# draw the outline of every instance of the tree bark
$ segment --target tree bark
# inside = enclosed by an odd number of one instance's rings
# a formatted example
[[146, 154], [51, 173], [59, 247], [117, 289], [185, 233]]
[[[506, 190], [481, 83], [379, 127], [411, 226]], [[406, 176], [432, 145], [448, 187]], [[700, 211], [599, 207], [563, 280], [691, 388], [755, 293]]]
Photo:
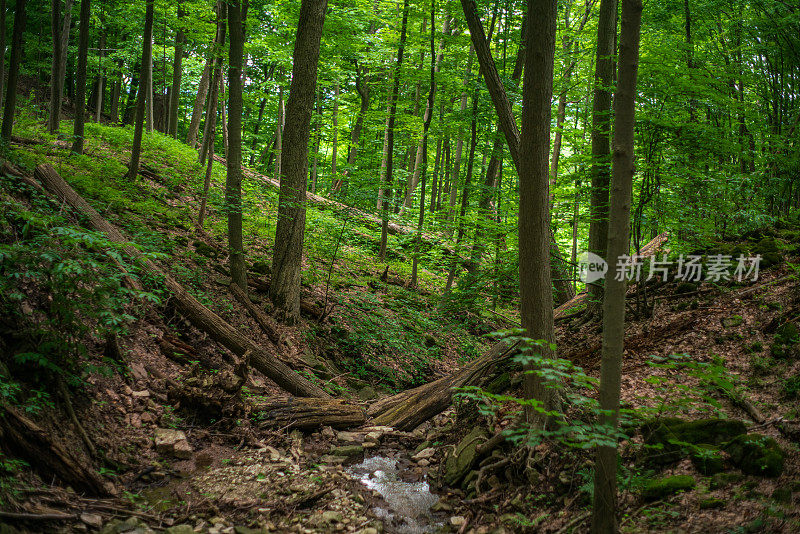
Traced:
[[17, 0], [15, 5], [14, 26], [12, 33], [11, 54], [7, 84], [2, 126], [0, 133], [3, 143], [7, 145], [10, 142], [13, 129], [16, 103], [17, 84], [22, 55], [23, 39], [26, 21], [26, 0]]
[[170, 91], [170, 97], [168, 119], [168, 135], [177, 140], [177, 123], [181, 84], [183, 51], [185, 36], [182, 25], [185, 14], [181, 1], [179, 0], [177, 10], [177, 21], [178, 27], [175, 39], [175, 47], [173, 63], [173, 74], [172, 83]]
[[275, 142], [275, 157], [274, 180], [280, 180], [281, 174], [281, 165], [283, 141], [282, 136], [285, 120], [285, 111], [283, 93], [283, 86], [279, 86], [278, 115], [276, 123]]
[[[48, 131], [54, 135], [58, 130], [60, 123], [60, 113], [61, 109], [60, 100], [61, 91], [60, 84], [64, 82], [59, 76], [62, 50], [61, 45], [61, 19], [60, 15], [61, 5], [61, 0], [51, 0], [51, 30], [53, 47], [53, 51], [51, 65], [51, 84], [50, 103], [48, 121]], [[5, 5], [3, 5], [3, 19], [5, 15]], [[1, 51], [4, 56], [5, 53], [5, 46]], [[2, 31], [5, 31], [4, 26]]]
[[306, 185], [308, 170], [308, 144], [316, 84], [321, 36], [328, 0], [302, 0], [295, 44], [292, 79], [286, 112], [285, 149], [281, 156], [282, 173], [280, 186], [277, 224], [273, 257], [273, 272], [270, 290], [270, 298], [276, 307], [279, 319], [291, 323], [299, 321], [300, 303], [300, 279], [304, 237]]
[[[588, 249], [602, 258], [606, 257], [608, 229], [610, 166], [610, 144], [612, 93], [616, 28], [617, 0], [600, 0], [600, 9], [597, 34], [597, 50], [595, 67], [594, 98], [592, 116], [592, 132], [591, 136], [592, 150], [589, 243]], [[592, 284], [589, 289], [590, 305], [596, 309], [600, 308], [603, 291], [602, 285]]]
[[350, 428], [362, 425], [366, 420], [365, 411], [360, 406], [338, 399], [330, 399], [291, 397], [277, 397], [264, 400], [255, 400], [249, 401], [251, 414], [261, 427], [288, 429], [313, 429], [325, 426], [331, 426], [337, 428]]
[[[145, 23], [143, 41], [143, 48], [141, 64], [140, 83], [137, 98], [133, 141], [131, 153], [131, 160], [127, 175], [128, 179], [132, 181], [136, 179], [139, 170], [139, 166], [144, 120], [147, 88], [148, 86], [148, 79], [151, 73], [150, 67], [152, 54], [153, 9], [153, 0], [147, 0], [146, 4]], [[82, 0], [82, 2], [87, 2], [90, 0]]]
[[231, 0], [228, 5], [228, 19], [230, 39], [228, 80], [229, 88], [229, 141], [226, 155], [227, 171], [225, 195], [228, 217], [228, 237], [229, 261], [232, 280], [243, 292], [247, 293], [247, 282], [242, 233], [242, 208], [241, 193], [242, 171], [242, 115], [243, 111], [242, 72], [244, 37], [244, 21], [241, 13], [247, 10], [247, 0]]
[[[0, 0], [0, 52], [0, 78], [0, 109], [4, 108], [3, 107], [5, 92], [5, 61], [6, 39], [6, 0]], [[66, 0], [69, 2], [72, 0]]]
[[267, 100], [266, 98], [262, 98], [259, 105], [259, 110], [258, 117], [253, 133], [253, 137], [251, 143], [251, 152], [248, 164], [251, 168], [254, 165], [256, 156], [256, 150], [260, 128]]
[[73, 132], [74, 139], [71, 151], [78, 154], [83, 154], [84, 140], [84, 130], [86, 106], [87, 67], [88, 53], [88, 45], [90, 14], [90, 0], [81, 0], [80, 11], [79, 43], [76, 87], [75, 110]]
[[[386, 114], [384, 131], [384, 135], [380, 168], [376, 210], [380, 211], [382, 206], [384, 191], [384, 184], [386, 179], [386, 175], [388, 152], [389, 123], [391, 108], [391, 88], [388, 92], [389, 96], [386, 109]], [[391, 78], [390, 76], [390, 88], [391, 86]]]
[[95, 122], [100, 123], [103, 105], [104, 81], [102, 66], [102, 61], [105, 54], [106, 38], [105, 31], [101, 30], [99, 41], [99, 47], [98, 54], [100, 62], [96, 84], [97, 90], [95, 96], [96, 96], [95, 103]]
[[295, 395], [310, 397], [329, 398], [328, 394], [293, 370], [202, 304], [194, 297], [178, 282], [149, 259], [145, 258], [140, 251], [127, 240], [117, 228], [109, 223], [67, 184], [49, 164], [43, 164], [36, 168], [35, 177], [40, 180], [46, 189], [87, 217], [92, 227], [96, 230], [105, 233], [110, 240], [124, 245], [123, 250], [128, 256], [140, 262], [145, 271], [159, 279], [163, 279], [165, 287], [178, 311], [197, 328], [204, 332], [238, 356], [249, 354], [251, 365], [285, 390]]
[[381, 238], [379, 253], [379, 261], [385, 261], [388, 238], [389, 220], [389, 213], [393, 187], [393, 161], [395, 120], [399, 90], [400, 76], [406, 42], [409, 7], [409, 0], [404, 0], [403, 15], [398, 53], [393, 77], [394, 81], [390, 100], [389, 123], [387, 129], [388, 134], [387, 151], [386, 177], [384, 182], [381, 211], [382, 215]]
[[[642, 7], [642, 0], [622, 0], [622, 20], [617, 87], [614, 102], [615, 121], [613, 147], [610, 218], [608, 236], [608, 257], [610, 265], [616, 266], [616, 259], [628, 253], [630, 213], [634, 167], [634, 146], [635, 106]], [[624, 345], [625, 303], [626, 282], [625, 277], [607, 276], [603, 304], [603, 334], [599, 400], [601, 414], [600, 423], [608, 426], [612, 435], [618, 425], [621, 382], [621, 368]], [[599, 446], [597, 450], [595, 469], [594, 501], [591, 531], [596, 534], [614, 532], [618, 530], [616, 518], [617, 450], [616, 446]]]
[[[210, 84], [211, 73], [215, 55], [212, 51], [207, 60], [199, 82], [195, 101], [186, 140], [187, 144], [192, 148], [197, 148], [197, 140], [202, 113], [204, 104], [205, 104]], [[216, 49], [217, 44], [216, 39], [212, 45], [212, 50]]]
[[217, 119], [217, 112], [219, 100], [219, 93], [221, 88], [222, 68], [222, 48], [224, 45], [226, 37], [226, 16], [227, 18], [226, 5], [224, 2], [218, 1], [216, 9], [217, 11], [217, 29], [213, 54], [213, 68], [211, 80], [211, 92], [208, 96], [208, 102], [206, 108], [206, 120], [204, 125], [203, 138], [199, 154], [199, 160], [201, 164], [204, 164], [210, 150], [210, 146], [215, 143], [215, 130]]
[[[460, 178], [460, 168], [464, 141], [463, 135], [459, 132], [455, 150], [453, 168], [450, 183], [450, 194], [447, 221], [451, 223], [447, 231], [448, 235], [452, 236], [455, 226], [455, 209], [457, 200], [458, 186]], [[467, 106], [467, 100], [468, 96], [467, 89], [471, 76], [472, 62], [474, 48], [471, 44], [467, 66], [467, 70], [464, 76], [463, 83], [464, 89], [461, 97], [460, 108], [461, 116], [465, 113]]]
[[[543, 358], [552, 357], [553, 353], [548, 344], [554, 342], [553, 297], [550, 264], [550, 243], [551, 239], [548, 184], [552, 85], [557, 11], [555, 0], [529, 0], [529, 20], [539, 21], [530, 27], [526, 46], [523, 91], [522, 130], [521, 146], [525, 147], [519, 161], [520, 206], [519, 211], [519, 254], [520, 306], [521, 322], [528, 338], [545, 341], [537, 350]], [[541, 401], [545, 410], [551, 410], [553, 402], [553, 389], [547, 387], [544, 380], [535, 373], [528, 372], [524, 379], [524, 397]], [[543, 427], [545, 420], [541, 414], [529, 409], [525, 411], [529, 422]], [[535, 364], [524, 364], [525, 371], [536, 371]]]
[[331, 191], [333, 191], [335, 184], [338, 180], [337, 172], [338, 154], [338, 103], [340, 92], [339, 82], [334, 83], [333, 111], [332, 114], [332, 122], [333, 136], [332, 145], [331, 168]]

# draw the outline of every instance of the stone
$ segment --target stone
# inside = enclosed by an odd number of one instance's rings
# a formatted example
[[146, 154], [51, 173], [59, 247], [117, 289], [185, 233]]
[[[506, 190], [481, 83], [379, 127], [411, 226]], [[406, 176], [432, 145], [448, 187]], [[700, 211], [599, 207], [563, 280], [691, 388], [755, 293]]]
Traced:
[[337, 522], [342, 522], [342, 514], [338, 512], [334, 511], [324, 511], [321, 516], [323, 521], [328, 523]]
[[428, 459], [434, 456], [437, 450], [431, 447], [429, 447], [422, 450], [415, 454], [412, 458], [416, 460]]
[[164, 534], [194, 534], [194, 529], [191, 525], [185, 524], [176, 525], [165, 529]]
[[731, 462], [746, 474], [769, 477], [778, 477], [783, 472], [784, 460], [784, 454], [777, 442], [773, 439], [759, 434], [748, 434], [738, 436], [725, 445], [724, 449], [731, 457]]
[[461, 516], [452, 516], [449, 521], [452, 526], [457, 527], [461, 527], [466, 521], [465, 517]]
[[426, 467], [430, 465], [430, 461], [426, 459], [422, 459], [418, 461], [417, 460], [417, 465], [419, 465], [421, 467]]
[[252, 264], [251, 270], [256, 273], [262, 275], [271, 275], [271, 268], [270, 264], [266, 261], [257, 261]]
[[744, 421], [732, 419], [702, 419], [694, 421], [687, 421], [677, 418], [663, 418], [650, 421], [642, 425], [642, 430], [645, 437], [645, 444], [653, 446], [661, 446], [652, 450], [645, 460], [649, 464], [661, 466], [676, 462], [685, 456], [686, 444], [691, 445], [709, 444], [717, 446], [747, 432]]
[[368, 433], [367, 433], [365, 437], [365, 441], [369, 441], [375, 443], [379, 443], [382, 438], [384, 434], [383, 432], [379, 431], [373, 431]]
[[191, 457], [192, 449], [187, 440], [185, 434], [181, 431], [173, 429], [156, 428], [154, 440], [157, 452], [161, 454], [169, 454], [183, 459]]
[[357, 432], [339, 431], [341, 432], [337, 432], [337, 437], [338, 441], [346, 443], [362, 443], [365, 438], [365, 434]]
[[329, 464], [340, 465], [347, 459], [343, 456], [327, 455], [323, 455], [320, 459], [320, 463]]
[[143, 381], [147, 379], [148, 374], [143, 364], [136, 362], [132, 362], [129, 366], [131, 377], [135, 380], [139, 381]]
[[345, 445], [343, 446], [333, 447], [330, 451], [330, 455], [344, 457], [355, 456], [364, 453], [364, 447], [360, 445]]
[[261, 534], [265, 532], [262, 528], [251, 528], [244, 526], [234, 526], [233, 530], [235, 534]]
[[463, 438], [455, 448], [447, 457], [445, 461], [444, 480], [445, 484], [449, 486], [456, 486], [461, 479], [470, 471], [477, 458], [477, 447], [489, 438], [486, 432], [481, 426], [476, 426], [472, 431]]
[[103, 522], [103, 518], [99, 514], [85, 513], [81, 513], [80, 516], [80, 520], [87, 525], [94, 528], [98, 529], [102, 527]]
[[717, 489], [723, 488], [731, 484], [740, 482], [744, 478], [742, 474], [738, 473], [718, 473], [712, 477], [709, 483], [709, 489], [713, 491]]
[[321, 434], [322, 436], [328, 438], [335, 438], [336, 434], [334, 430], [331, 426], [326, 426], [322, 429]]
[[647, 482], [642, 491], [642, 497], [649, 501], [661, 499], [676, 493], [694, 488], [696, 483], [694, 477], [687, 475], [678, 475], [657, 479], [651, 480]]
[[364, 401], [373, 400], [379, 396], [376, 390], [371, 386], [368, 385], [361, 388], [357, 391], [357, 395], [360, 400]]

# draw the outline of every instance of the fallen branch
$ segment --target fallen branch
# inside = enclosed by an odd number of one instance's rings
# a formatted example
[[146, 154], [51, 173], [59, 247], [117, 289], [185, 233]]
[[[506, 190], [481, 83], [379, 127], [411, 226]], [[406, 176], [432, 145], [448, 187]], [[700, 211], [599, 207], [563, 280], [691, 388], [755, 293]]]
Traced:
[[[340, 428], [347, 428], [362, 425], [366, 420], [365, 411], [358, 405], [337, 399], [320, 399], [293, 397], [271, 398], [264, 400], [249, 400], [251, 413], [251, 420], [256, 419], [258, 424], [263, 427], [295, 428], [306, 429], [328, 426]], [[254, 418], [253, 413], [259, 414]]]
[[93, 228], [106, 234], [111, 241], [124, 244], [123, 250], [131, 257], [139, 261], [142, 267], [152, 275], [163, 280], [166, 288], [178, 311], [196, 327], [227, 348], [240, 357], [249, 351], [252, 364], [258, 370], [288, 392], [301, 396], [326, 398], [330, 396], [319, 387], [295, 372], [287, 365], [271, 355], [253, 341], [201, 303], [179, 283], [129, 243], [118, 229], [107, 221], [65, 182], [50, 164], [42, 164], [35, 169], [35, 177], [40, 180], [45, 188], [88, 218]]
[[11, 519], [30, 521], [32, 520], [37, 521], [44, 520], [48, 521], [57, 520], [72, 520], [77, 519], [77, 514], [44, 513], [40, 514], [30, 513], [20, 513], [0, 511], [0, 517]]

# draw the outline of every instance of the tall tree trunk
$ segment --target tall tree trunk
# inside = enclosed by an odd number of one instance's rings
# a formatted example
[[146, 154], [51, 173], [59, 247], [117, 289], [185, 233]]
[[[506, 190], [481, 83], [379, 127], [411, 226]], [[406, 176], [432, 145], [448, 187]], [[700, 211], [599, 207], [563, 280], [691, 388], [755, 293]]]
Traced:
[[[520, 154], [519, 167], [520, 200], [519, 215], [519, 251], [520, 311], [522, 325], [529, 338], [546, 342], [537, 350], [542, 357], [552, 357], [552, 351], [548, 344], [554, 342], [553, 298], [550, 265], [550, 249], [551, 233], [549, 224], [548, 165], [550, 142], [551, 103], [557, 13], [555, 0], [529, 0], [529, 20], [538, 22], [530, 27], [526, 46], [523, 88], [522, 131], [521, 144], [526, 149]], [[535, 373], [527, 372], [524, 381], [525, 398], [541, 400], [546, 411], [552, 408], [554, 390], [546, 386], [543, 379]], [[527, 409], [528, 422], [541, 426], [545, 422], [540, 414]], [[535, 365], [525, 364], [526, 371], [536, 370]]]
[[177, 123], [181, 84], [183, 51], [185, 36], [182, 25], [185, 14], [181, 1], [179, 0], [177, 10], [177, 21], [178, 27], [175, 39], [175, 47], [173, 63], [173, 75], [170, 93], [168, 120], [168, 134], [177, 140]]
[[[54, 135], [58, 130], [60, 123], [60, 115], [61, 107], [59, 99], [61, 92], [60, 85], [64, 82], [59, 76], [62, 50], [61, 45], [61, 19], [60, 15], [61, 5], [61, 0], [51, 0], [51, 30], [53, 46], [53, 50], [51, 66], [51, 84], [50, 103], [48, 121], [48, 131]], [[3, 19], [5, 15], [5, 5], [3, 5]], [[4, 46], [2, 50], [3, 56], [5, 52]], [[6, 31], [4, 26], [1, 31]]]
[[[588, 250], [605, 259], [607, 247], [610, 169], [610, 144], [612, 93], [616, 28], [617, 0], [600, 0], [594, 86], [594, 98], [592, 114], [592, 132], [591, 136], [592, 150], [589, 242]], [[599, 310], [604, 287], [599, 284], [591, 284], [589, 288], [589, 304]]]
[[138, 174], [144, 121], [146, 98], [146, 90], [142, 90], [148, 86], [148, 78], [150, 74], [150, 70], [149, 66], [151, 62], [152, 52], [153, 8], [153, 4], [154, 0], [147, 0], [146, 4], [145, 23], [143, 39], [143, 47], [140, 78], [140, 90], [138, 91], [133, 141], [131, 153], [131, 160], [128, 172], [128, 179], [132, 181], [135, 180]]
[[[463, 134], [459, 132], [456, 144], [453, 167], [450, 183], [450, 191], [449, 206], [447, 220], [450, 224], [447, 231], [448, 236], [452, 236], [455, 226], [455, 208], [457, 199], [458, 187], [460, 176], [460, 169], [463, 147]], [[467, 104], [467, 87], [470, 82], [474, 47], [471, 44], [468, 59], [467, 70], [464, 76], [463, 83], [464, 89], [462, 93], [460, 105], [460, 112], [463, 117], [466, 110]]]
[[228, 99], [224, 89], [225, 87], [225, 82], [222, 77], [220, 80], [220, 90], [223, 96], [221, 101], [220, 110], [220, 125], [222, 130], [224, 158], [228, 158], [229, 142], [229, 135], [227, 115], [227, 106], [226, 104]]
[[392, 198], [393, 180], [393, 161], [395, 120], [399, 90], [400, 76], [406, 41], [409, 10], [409, 0], [404, 0], [400, 39], [394, 73], [394, 79], [390, 102], [387, 151], [386, 178], [384, 182], [381, 211], [382, 215], [381, 238], [379, 253], [379, 258], [381, 262], [385, 261], [387, 248], [388, 236], [389, 211]]
[[131, 84], [127, 96], [121, 119], [121, 123], [124, 127], [130, 121], [135, 119], [135, 114], [136, 104], [138, 101], [138, 94], [140, 91], [140, 85], [139, 76], [141, 73], [141, 64], [134, 64], [131, 80]]
[[279, 180], [281, 176], [281, 164], [283, 145], [283, 132], [285, 120], [285, 112], [283, 94], [283, 87], [279, 86], [278, 116], [276, 122], [275, 145], [275, 158], [274, 179]]
[[80, 13], [79, 43], [76, 88], [75, 111], [73, 130], [73, 134], [74, 138], [72, 148], [72, 152], [79, 154], [83, 154], [84, 140], [84, 129], [86, 106], [87, 67], [88, 53], [88, 45], [90, 14], [90, 0], [81, 0]]
[[12, 33], [11, 54], [7, 84], [2, 126], [0, 130], [0, 138], [2, 138], [3, 144], [7, 145], [10, 141], [13, 129], [16, 101], [16, 91], [22, 54], [22, 49], [24, 45], [23, 39], [26, 21], [26, 0], [16, 0], [14, 19], [14, 25]]
[[315, 108], [314, 135], [314, 151], [312, 161], [310, 192], [316, 193], [318, 177], [318, 167], [322, 128], [322, 103], [321, 105], [322, 95], [321, 88], [317, 86]]
[[[389, 127], [389, 123], [391, 108], [391, 89], [388, 91], [389, 97], [387, 102], [382, 153], [380, 168], [378, 190], [376, 210], [380, 211], [382, 205], [384, 194], [384, 185], [386, 178], [386, 174], [388, 154]], [[390, 75], [390, 88], [391, 86], [391, 77]]]
[[[415, 161], [414, 172], [408, 184], [403, 205], [400, 210], [400, 216], [402, 217], [407, 209], [411, 207], [413, 203], [413, 193], [419, 182], [422, 165], [427, 166], [427, 162], [423, 158], [422, 149], [423, 139], [421, 139], [418, 148]], [[444, 51], [446, 38], [450, 33], [450, 18], [447, 16], [443, 25], [442, 32], [443, 37], [440, 44], [434, 67], [436, 73], [439, 72]], [[433, 102], [429, 101], [423, 116], [423, 123], [430, 122], [433, 112]], [[432, 57], [435, 52], [431, 51]]]
[[215, 129], [222, 75], [222, 56], [226, 35], [226, 4], [219, 0], [216, 7], [217, 15], [217, 29], [213, 54], [213, 69], [211, 78], [211, 92], [208, 97], [208, 103], [206, 107], [206, 121], [204, 125], [203, 138], [199, 154], [199, 160], [202, 165], [205, 161], [211, 146], [215, 143]]
[[348, 151], [347, 168], [344, 172], [341, 178], [336, 181], [334, 187], [334, 192], [339, 192], [346, 186], [345, 180], [355, 166], [360, 141], [360, 137], [363, 126], [364, 117], [369, 107], [369, 100], [371, 89], [367, 79], [366, 70], [361, 67], [356, 62], [356, 89], [359, 94], [360, 100], [360, 105], [355, 124], [351, 132], [350, 145]]
[[144, 84], [146, 103], [146, 128], [148, 133], [152, 133], [154, 126], [154, 95], [153, 74], [152, 35], [150, 46], [151, 52], [146, 65], [148, 69], [147, 83]]
[[115, 80], [113, 86], [111, 97], [110, 114], [110, 120], [111, 124], [117, 124], [119, 121], [119, 105], [122, 87], [122, 71], [123, 61], [121, 58], [117, 60], [117, 66], [115, 72]]
[[244, 37], [244, 21], [241, 13], [248, 8], [242, 6], [248, 0], [230, 0], [228, 7], [228, 20], [230, 37], [228, 83], [229, 87], [229, 119], [228, 149], [226, 154], [227, 171], [225, 195], [228, 217], [228, 238], [229, 258], [232, 283], [236, 285], [247, 295], [247, 280], [243, 246], [241, 189], [242, 173], [242, 115], [243, 111], [242, 72]]
[[105, 54], [106, 38], [105, 31], [101, 30], [99, 41], [99, 48], [98, 52], [100, 64], [99, 63], [98, 74], [96, 84], [97, 87], [95, 103], [95, 122], [100, 124], [103, 104], [104, 82], [102, 63]]
[[218, 45], [216, 39], [212, 45], [212, 51], [207, 58], [205, 66], [200, 79], [192, 115], [190, 121], [186, 142], [192, 148], [196, 148], [199, 129], [203, 108], [206, 102], [207, 95], [209, 88], [213, 62], [215, 57], [214, 51]]
[[[63, 105], [63, 101], [65, 84], [65, 79], [68, 51], [68, 46], [70, 34], [73, 0], [66, 0], [64, 8], [64, 13], [60, 35], [60, 60], [58, 77], [60, 81], [59, 86], [59, 93], [57, 98], [59, 109], [59, 116]], [[0, 43], [0, 50], [5, 50], [5, 28], [0, 29], [2, 43]], [[0, 59], [0, 72], [3, 72], [3, 63]]]
[[270, 297], [277, 310], [279, 319], [292, 324], [299, 319], [300, 299], [300, 278], [304, 236], [306, 184], [308, 169], [308, 144], [319, 60], [321, 35], [327, 7], [327, 0], [302, 0], [295, 44], [292, 78], [286, 112], [286, 128], [284, 132], [286, 147], [281, 156], [282, 168], [272, 274]]
[[421, 182], [421, 190], [420, 205], [414, 255], [412, 262], [412, 274], [410, 286], [416, 289], [418, 282], [418, 261], [422, 243], [425, 209], [425, 195], [428, 161], [428, 140], [430, 125], [432, 121], [434, 100], [436, 89], [436, 77], [437, 63], [435, 55], [435, 0], [431, 0], [430, 21], [430, 53], [431, 57], [430, 74], [430, 86], [426, 108], [426, 113], [423, 125]]
[[340, 92], [339, 82], [334, 83], [334, 92], [333, 105], [332, 122], [333, 136], [332, 145], [331, 168], [331, 192], [334, 188], [334, 185], [338, 179], [337, 172], [338, 140], [338, 103]]
[[251, 143], [251, 152], [248, 164], [251, 168], [254, 165], [256, 156], [256, 150], [260, 128], [267, 100], [266, 98], [262, 98], [259, 105], [259, 109], [258, 118], [255, 126]]
[[[642, 6], [642, 0], [622, 0], [622, 21], [620, 45], [618, 82], [614, 102], [615, 122], [613, 148], [613, 175], [608, 240], [608, 256], [610, 265], [616, 265], [616, 260], [629, 252], [629, 228], [634, 166], [634, 143], [635, 107]], [[599, 398], [601, 414], [600, 423], [610, 427], [609, 435], [614, 435], [618, 422], [621, 381], [621, 367], [624, 344], [625, 302], [626, 284], [625, 277], [610, 276], [610, 271], [606, 281], [603, 305], [603, 326], [602, 355]], [[616, 516], [617, 448], [613, 446], [599, 446], [597, 450], [595, 469], [594, 501], [591, 531], [597, 534], [618, 531]]]
[[2, 109], [4, 100], [5, 90], [5, 62], [6, 40], [6, 0], [0, 0], [0, 109]]

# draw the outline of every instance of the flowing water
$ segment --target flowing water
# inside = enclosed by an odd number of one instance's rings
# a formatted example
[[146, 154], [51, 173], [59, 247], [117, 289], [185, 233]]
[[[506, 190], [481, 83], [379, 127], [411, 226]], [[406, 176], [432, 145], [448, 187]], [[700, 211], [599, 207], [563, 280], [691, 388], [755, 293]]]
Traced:
[[432, 514], [431, 509], [440, 499], [432, 493], [426, 481], [414, 482], [406, 482], [400, 479], [401, 472], [396, 459], [376, 456], [366, 459], [362, 462], [348, 468], [347, 472], [370, 489], [377, 491], [386, 503], [386, 507], [376, 507], [374, 510], [377, 516], [384, 520], [388, 531], [400, 534], [423, 534], [433, 532], [442, 526], [442, 522], [437, 522]]

